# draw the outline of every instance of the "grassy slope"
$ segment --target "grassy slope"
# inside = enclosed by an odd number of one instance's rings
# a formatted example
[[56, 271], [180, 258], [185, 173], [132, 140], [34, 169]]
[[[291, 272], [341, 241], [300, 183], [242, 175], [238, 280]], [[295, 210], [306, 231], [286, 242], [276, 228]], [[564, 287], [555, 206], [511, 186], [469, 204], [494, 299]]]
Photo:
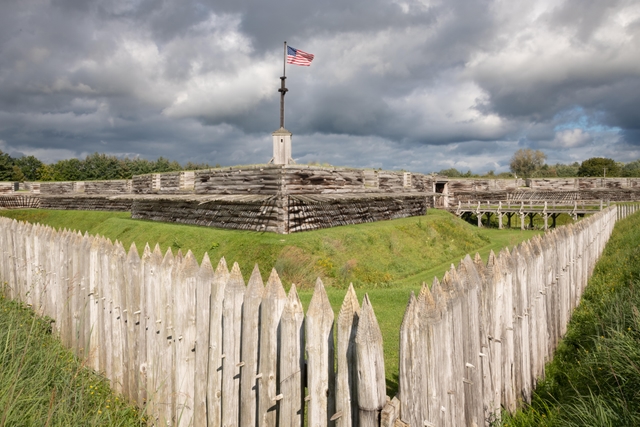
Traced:
[[531, 407], [503, 421], [503, 426], [640, 426], [640, 214], [636, 214], [617, 224], [613, 235], [595, 269], [578, 308], [574, 311], [567, 333], [556, 352], [554, 359], [547, 367], [547, 377], [537, 388]]
[[50, 324], [46, 319], [34, 317], [34, 312], [21, 304], [7, 300], [0, 292], [0, 427], [9, 426], [143, 426], [142, 415], [133, 407], [128, 405], [111, 392], [108, 381], [91, 370], [82, 366], [74, 357], [50, 332]]
[[127, 247], [134, 241], [141, 252], [145, 242], [158, 243], [164, 252], [168, 248], [185, 250], [191, 249], [199, 260], [206, 251], [214, 262], [224, 255], [228, 263], [238, 262], [246, 279], [257, 261], [265, 281], [272, 267], [277, 269], [287, 290], [292, 282], [297, 284], [304, 307], [308, 306], [316, 278], [320, 277], [326, 285], [330, 301], [337, 314], [349, 282], [353, 282], [360, 298], [368, 293], [383, 332], [388, 385], [393, 393], [397, 382], [399, 328], [410, 293], [419, 291], [422, 282], [430, 283], [435, 276], [441, 277], [452, 263], [456, 263], [468, 253], [480, 253], [485, 260], [490, 250], [497, 251], [506, 246], [513, 246], [539, 232], [514, 230], [479, 229], [458, 219], [445, 211], [430, 210], [426, 216], [332, 228], [288, 235], [231, 230], [134, 220], [126, 213], [30, 210], [0, 211], [3, 216], [50, 225], [57, 228], [67, 227], [120, 240]]

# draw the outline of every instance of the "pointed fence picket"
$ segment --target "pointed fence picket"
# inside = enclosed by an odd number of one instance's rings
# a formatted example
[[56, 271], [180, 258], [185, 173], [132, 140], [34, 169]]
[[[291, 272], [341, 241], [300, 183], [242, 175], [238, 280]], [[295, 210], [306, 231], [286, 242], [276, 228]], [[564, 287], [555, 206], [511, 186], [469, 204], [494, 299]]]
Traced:
[[617, 219], [621, 219], [637, 211], [638, 205], [612, 207], [572, 225], [555, 229], [509, 250], [489, 254], [488, 261], [467, 256], [430, 287], [424, 284], [418, 296], [411, 295], [400, 330], [399, 394], [391, 400], [386, 395], [382, 336], [367, 294], [360, 308], [354, 288], [350, 285], [336, 321], [322, 282], [318, 279], [306, 316], [294, 284], [287, 295], [275, 269], [264, 286], [257, 265], [246, 286], [237, 263], [230, 272], [223, 258], [214, 270], [206, 254], [199, 266], [192, 252], [175, 254], [145, 247], [141, 258], [134, 244], [127, 252], [119, 241], [0, 218], [0, 267], [6, 294], [31, 306], [37, 313], [55, 318], [54, 329], [63, 342], [94, 369], [107, 375], [114, 389], [144, 409], [155, 425], [196, 426], [261, 426], [302, 427], [306, 419], [309, 426], [417, 426], [484, 425], [487, 419], [498, 417], [501, 406], [511, 411], [530, 399], [533, 388], [544, 375], [544, 367], [553, 354]]

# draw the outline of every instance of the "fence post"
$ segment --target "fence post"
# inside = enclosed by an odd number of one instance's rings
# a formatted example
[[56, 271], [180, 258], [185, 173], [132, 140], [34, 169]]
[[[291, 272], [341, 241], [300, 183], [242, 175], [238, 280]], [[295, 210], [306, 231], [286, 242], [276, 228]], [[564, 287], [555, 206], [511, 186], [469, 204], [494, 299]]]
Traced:
[[279, 396], [279, 427], [302, 427], [304, 419], [304, 385], [303, 381], [304, 357], [304, 336], [303, 332], [304, 316], [303, 309], [294, 284], [292, 284], [281, 318], [281, 339]]
[[307, 313], [307, 317], [305, 322], [307, 361], [307, 386], [309, 393], [308, 419], [311, 427], [325, 427], [331, 425], [330, 418], [334, 413], [334, 349], [333, 328], [334, 314], [322, 282], [318, 277]]
[[155, 341], [155, 347], [158, 351], [155, 374], [157, 378], [158, 389], [155, 402], [160, 417], [159, 424], [172, 423], [176, 415], [175, 366], [176, 333], [175, 329], [174, 296], [181, 281], [176, 277], [179, 273], [180, 257], [174, 257], [172, 251], [168, 248], [159, 266], [158, 272], [159, 278], [158, 287], [153, 296], [154, 300], [155, 322], [148, 328], [153, 328], [155, 332], [152, 336]]
[[213, 280], [214, 272], [207, 252], [205, 251], [197, 277], [196, 300], [196, 337], [195, 370], [197, 377], [195, 382], [194, 399], [194, 427], [207, 427], [207, 384], [209, 361], [209, 349], [211, 290], [211, 284]]
[[358, 426], [357, 417], [357, 372], [355, 368], [355, 340], [360, 312], [360, 308], [356, 294], [352, 284], [350, 284], [342, 304], [337, 321], [337, 363], [336, 386], [336, 427], [347, 427]]
[[233, 266], [227, 283], [225, 287], [225, 294], [223, 304], [223, 348], [222, 395], [222, 426], [239, 426], [240, 404], [239, 400], [240, 394], [241, 330], [242, 308], [245, 291], [245, 284], [237, 261]]
[[364, 427], [379, 427], [380, 413], [386, 402], [386, 390], [382, 336], [377, 320], [367, 294], [366, 293], [363, 302], [356, 337], [356, 363], [359, 381], [358, 388], [359, 426]]
[[220, 426], [221, 420], [222, 367], [222, 310], [225, 287], [229, 277], [229, 273], [225, 259], [221, 258], [215, 271], [213, 280], [211, 283], [210, 327], [209, 344], [209, 362], [207, 385], [207, 415], [209, 426]]
[[258, 362], [259, 358], [258, 347], [260, 336], [260, 327], [261, 305], [264, 289], [263, 281], [257, 264], [256, 264], [249, 280], [244, 300], [242, 327], [241, 359], [244, 364], [241, 370], [240, 397], [240, 425], [245, 426], [256, 427], [256, 418], [259, 382], [256, 378], [258, 371]]
[[278, 419], [277, 408], [278, 402], [276, 398], [279, 378], [277, 378], [278, 364], [278, 359], [280, 320], [287, 297], [277, 272], [273, 269], [267, 282], [261, 305], [260, 346], [259, 353], [259, 386], [258, 409], [258, 426], [263, 427], [275, 427]]

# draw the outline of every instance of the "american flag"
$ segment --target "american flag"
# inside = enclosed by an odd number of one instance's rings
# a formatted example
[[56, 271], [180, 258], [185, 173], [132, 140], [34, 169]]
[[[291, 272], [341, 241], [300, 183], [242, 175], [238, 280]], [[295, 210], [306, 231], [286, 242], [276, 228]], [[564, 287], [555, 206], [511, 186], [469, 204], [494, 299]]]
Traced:
[[314, 58], [314, 55], [292, 47], [287, 46], [287, 63], [296, 65], [305, 66], [309, 66]]

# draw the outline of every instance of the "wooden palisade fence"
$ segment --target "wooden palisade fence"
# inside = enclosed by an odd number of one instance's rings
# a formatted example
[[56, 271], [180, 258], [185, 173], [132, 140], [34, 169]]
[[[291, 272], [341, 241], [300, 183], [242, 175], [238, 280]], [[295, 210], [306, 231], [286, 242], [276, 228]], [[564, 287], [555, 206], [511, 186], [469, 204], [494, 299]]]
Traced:
[[361, 307], [352, 286], [347, 292], [336, 322], [322, 282], [318, 279], [306, 316], [293, 284], [288, 295], [274, 269], [265, 285], [256, 266], [246, 286], [237, 263], [229, 271], [223, 258], [214, 269], [207, 254], [199, 265], [191, 252], [175, 254], [146, 246], [141, 258], [134, 244], [128, 251], [117, 241], [0, 218], [1, 272], [11, 297], [22, 301], [55, 320], [54, 329], [66, 345], [109, 379], [114, 389], [146, 409], [154, 425], [207, 426], [302, 426], [307, 418], [308, 426], [481, 426], [502, 407], [513, 411], [521, 401], [528, 401], [538, 379], [544, 377], [544, 365], [552, 355], [614, 225], [618, 211], [613, 206], [578, 223], [554, 230], [514, 248], [490, 255], [487, 262], [468, 256], [430, 288], [424, 284], [418, 297], [411, 296], [400, 332], [399, 396], [387, 399], [381, 333], [367, 295]]

